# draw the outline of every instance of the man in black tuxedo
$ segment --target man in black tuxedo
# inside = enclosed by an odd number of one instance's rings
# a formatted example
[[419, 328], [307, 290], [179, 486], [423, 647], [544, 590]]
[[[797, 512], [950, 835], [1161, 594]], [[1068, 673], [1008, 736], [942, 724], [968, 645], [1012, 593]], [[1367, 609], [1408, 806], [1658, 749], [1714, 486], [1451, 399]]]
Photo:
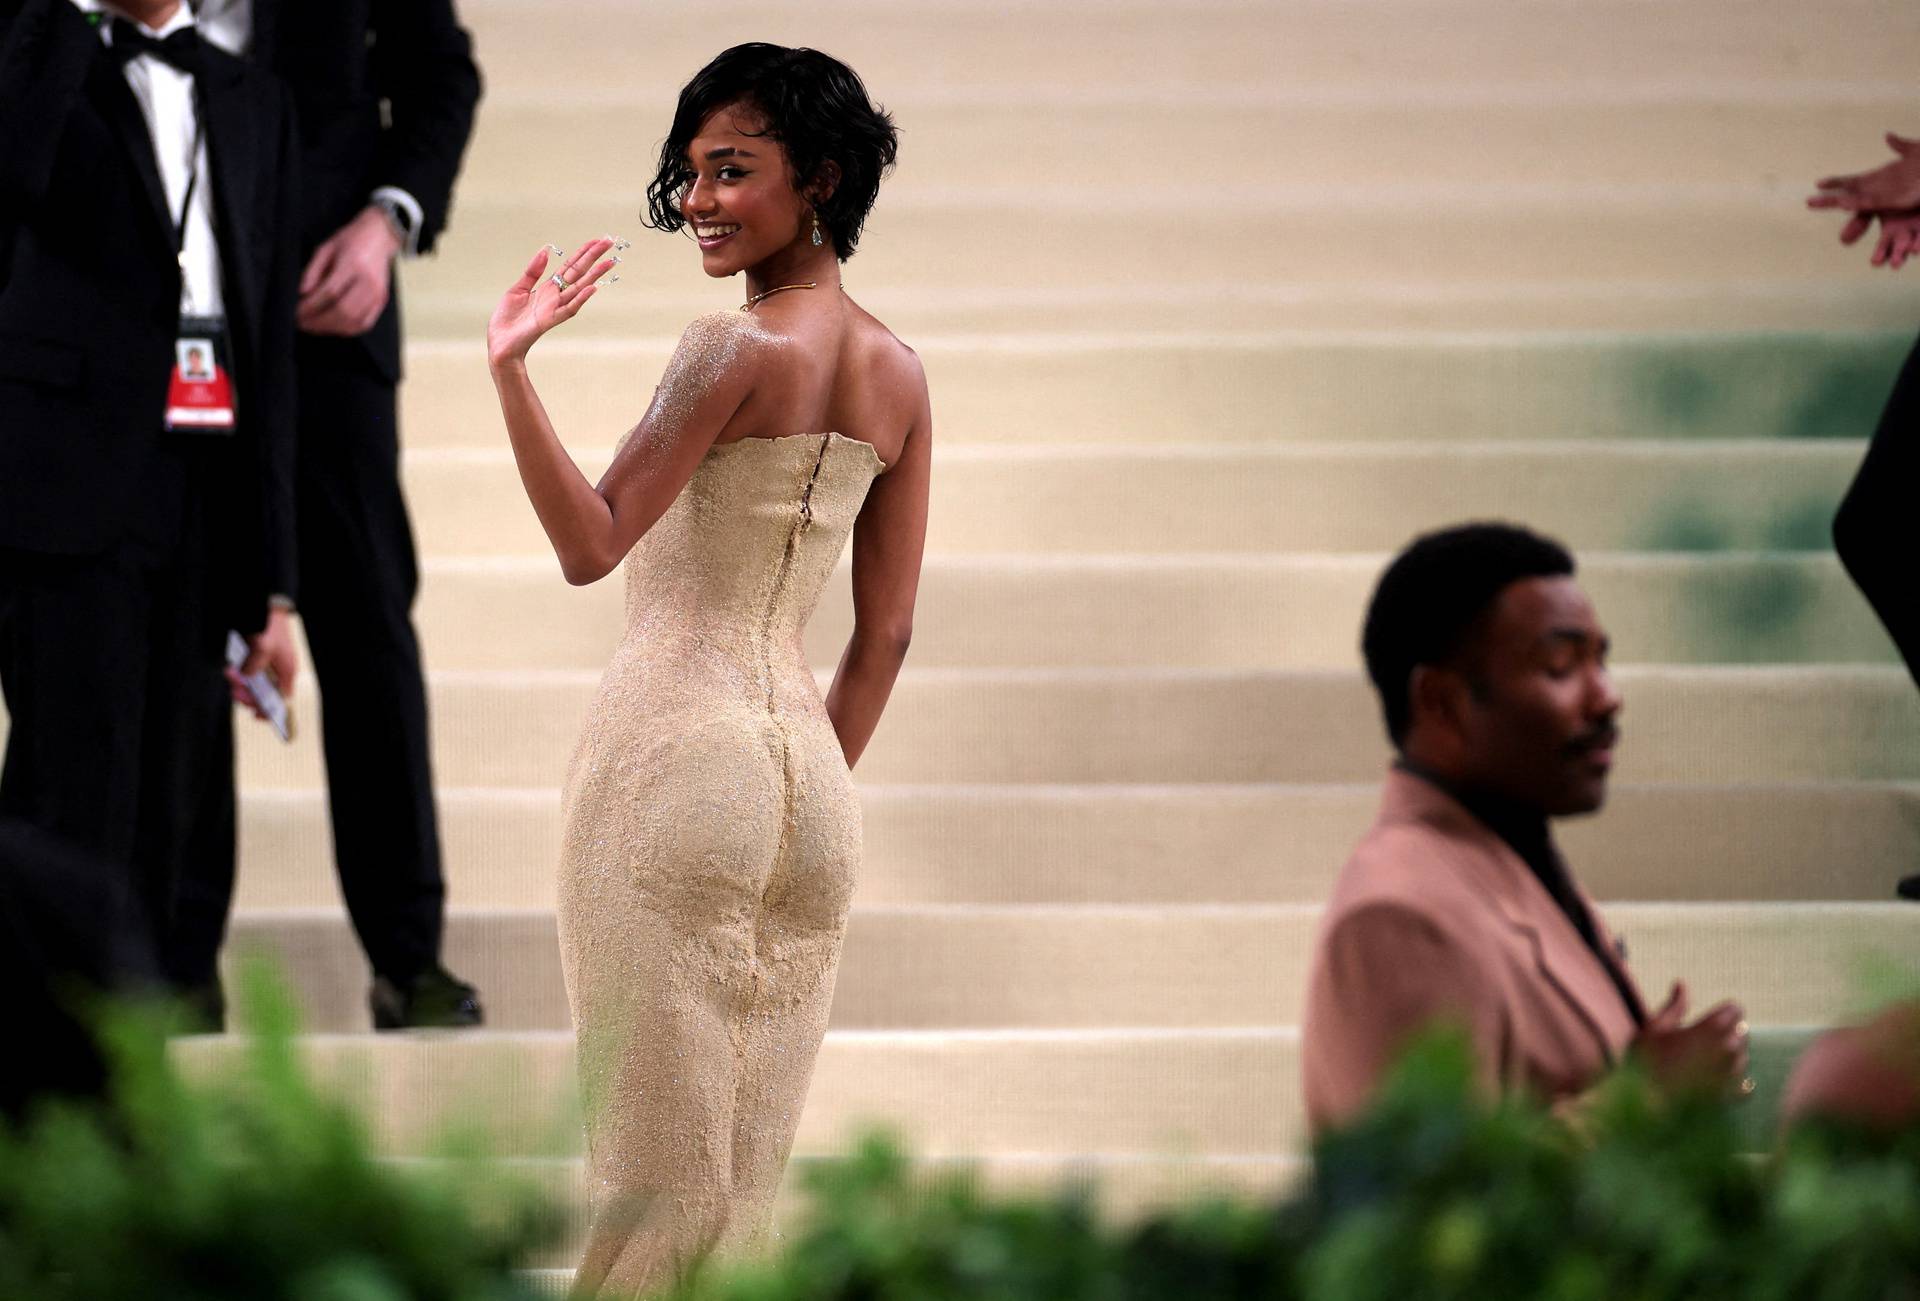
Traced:
[[[0, 681], [10, 714], [0, 810], [128, 874], [139, 910], [150, 920], [165, 977], [183, 988], [199, 981], [178, 893], [186, 863], [231, 852], [231, 816], [223, 825], [203, 774], [232, 768], [223, 656], [229, 628], [249, 636], [251, 668], [269, 668], [290, 688], [296, 663], [287, 617], [269, 605], [296, 592], [292, 353], [297, 282], [295, 136], [289, 97], [274, 78], [200, 42], [180, 0], [123, 0], [117, 12], [83, 14], [71, 0], [0, 0]], [[186, 384], [180, 361], [195, 344], [224, 359], [225, 388]]]
[[[401, 328], [391, 274], [395, 257], [430, 251], [443, 226], [480, 93], [480, 79], [451, 0], [201, 0], [198, 13], [210, 36], [283, 77], [298, 108], [302, 149], [302, 256], [297, 345], [301, 615], [322, 691], [322, 725], [336, 863], [350, 916], [375, 974], [371, 1008], [376, 1026], [477, 1024], [482, 1017], [475, 991], [440, 966], [444, 891], [429, 758], [427, 700], [410, 610], [418, 586], [414, 544], [398, 478], [396, 386], [401, 376]], [[203, 882], [192, 903], [217, 943], [233, 889], [230, 861], [220, 877]]]

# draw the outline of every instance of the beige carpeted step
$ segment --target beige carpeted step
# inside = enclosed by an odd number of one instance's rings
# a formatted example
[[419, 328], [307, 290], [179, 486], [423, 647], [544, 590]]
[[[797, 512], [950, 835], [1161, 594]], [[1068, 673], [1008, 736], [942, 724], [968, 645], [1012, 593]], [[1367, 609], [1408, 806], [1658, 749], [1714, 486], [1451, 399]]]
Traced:
[[1427, 87], [1485, 95], [1490, 87], [1526, 89], [1551, 102], [1591, 92], [1662, 92], [1666, 98], [1693, 98], [1712, 86], [1905, 85], [1920, 47], [1920, 27], [1911, 11], [1885, 0], [1836, 0], [1813, 9], [1780, 1], [1719, 0], [1677, 7], [1613, 0], [1568, 8], [1419, 0], [1332, 5], [1294, 0], [1278, 4], [984, 3], [978, 0], [909, 7], [873, 3], [820, 3], [801, 10], [770, 0], [704, 9], [653, 12], [639, 25], [631, 7], [608, 0], [569, 6], [561, 23], [553, 6], [514, 0], [473, 0], [460, 11], [473, 30], [493, 101], [651, 102], [657, 106], [626, 129], [651, 140], [662, 135], [679, 86], [719, 50], [742, 39], [811, 44], [849, 61], [879, 100], [942, 94], [973, 102], [1159, 92], [1175, 102], [1255, 88], [1269, 93], [1340, 92], [1353, 98], [1400, 97]]
[[[627, 9], [598, 3], [555, 25], [548, 10], [502, 0], [467, 12], [489, 79], [478, 139], [441, 259], [409, 270], [413, 336], [471, 339], [528, 247], [614, 227], [637, 234], [637, 201], [678, 85], [724, 43], [746, 37], [810, 41], [848, 57], [901, 116], [906, 142], [899, 177], [884, 192], [867, 252], [850, 267], [864, 300], [910, 335], [935, 328], [986, 330], [1261, 327], [1904, 326], [1911, 297], [1832, 244], [1832, 226], [1798, 212], [1799, 189], [1812, 172], [1871, 160], [1880, 123], [1903, 98], [1919, 37], [1910, 13], [1877, 1], [1819, 9], [1727, 2], [1658, 11], [1630, 2], [1526, 14], [1490, 3], [1021, 7], [945, 5], [902, 13], [868, 4], [811, 6], [805, 16], [765, 3], [689, 16], [650, 15], [644, 42], [605, 38], [631, 26]], [[626, 334], [675, 332], [694, 311], [738, 297], [704, 285], [683, 242], [636, 240], [624, 298], [606, 294], [590, 314]], [[1236, 175], [1215, 180], [1204, 203], [1151, 163], [1202, 114], [1235, 122]], [[574, 213], [529, 203], [528, 176], [569, 175]], [[1193, 209], [1230, 226], [1220, 241], [1195, 234]], [[1087, 273], [1114, 264], [1130, 268], [1124, 281]], [[1699, 219], [1702, 203], [1731, 215]]]
[[[1048, 84], [941, 92], [906, 83], [889, 91], [886, 102], [902, 129], [901, 160], [882, 191], [890, 197], [931, 191], [992, 192], [1024, 185], [1038, 198], [1057, 192], [1099, 193], [1191, 152], [1231, 115], [1233, 139], [1229, 192], [1267, 185], [1312, 184], [1329, 188], [1423, 185], [1453, 189], [1561, 185], [1573, 190], [1638, 185], [1675, 189], [1775, 182], [1809, 184], [1854, 157], [1868, 161], [1882, 150], [1881, 133], [1912, 113], [1911, 96], [1815, 86], [1771, 92], [1759, 81], [1724, 87], [1724, 96], [1620, 97], [1618, 81], [1559, 99], [1524, 95], [1502, 100], [1498, 84], [1486, 85], [1478, 98], [1380, 94], [1362, 97], [1341, 86], [1300, 90], [1276, 81], [1182, 98], [1146, 90], [1130, 99], [1124, 86], [1087, 101], [1049, 95]], [[458, 193], [463, 200], [524, 199], [527, 159], [539, 159], [584, 189], [632, 196], [654, 169], [666, 125], [657, 84], [634, 84], [625, 98], [534, 97], [517, 87], [494, 87], [463, 167]]]
[[517, 1274], [533, 1291], [536, 1296], [564, 1299], [570, 1295], [575, 1271], [572, 1265], [522, 1269]]
[[[856, 898], [862, 905], [938, 903], [1315, 903], [1326, 898], [1335, 874], [1378, 808], [1378, 785], [1317, 786], [869, 786], [864, 789], [864, 855]], [[1558, 823], [1556, 835], [1583, 884], [1600, 899], [1646, 901], [1885, 900], [1897, 878], [1920, 869], [1920, 785], [1808, 782], [1744, 787], [1616, 786], [1604, 814]], [[560, 839], [558, 791], [454, 788], [438, 793], [450, 899], [455, 908], [551, 909]], [[243, 801], [238, 906], [243, 911], [333, 907], [339, 902], [321, 791], [256, 790]]]
[[[1127, 333], [1290, 332], [1401, 336], [1411, 333], [1654, 331], [1912, 331], [1912, 290], [1904, 281], [1865, 268], [1865, 254], [1828, 243], [1833, 231], [1813, 224], [1808, 235], [1829, 252], [1817, 271], [1801, 274], [1758, 264], [1739, 283], [1695, 282], [1685, 277], [1598, 275], [1572, 264], [1551, 278], [1526, 283], [1482, 280], [1443, 283], [1397, 271], [1356, 270], [1341, 282], [1280, 282], [1210, 277], [1163, 284], [1086, 282], [1074, 285], [959, 285], [936, 289], [860, 274], [847, 281], [860, 286], [858, 300], [908, 342], [955, 333], [993, 334], [1082, 333], [1090, 326]], [[593, 311], [568, 324], [565, 339], [621, 342], [636, 336], [676, 338], [694, 316], [741, 305], [739, 286], [681, 280], [680, 250], [640, 254], [660, 258], [655, 276], [629, 270], [617, 292], [595, 300]], [[410, 339], [452, 341], [470, 347], [477, 375], [482, 367], [484, 326], [506, 282], [491, 268], [477, 287], [420, 266], [406, 273], [405, 309]], [[623, 207], [605, 212], [601, 225], [627, 225]], [[616, 430], [632, 420], [615, 413], [609, 425]]]
[[[1870, 268], [1862, 251], [1840, 249], [1832, 222], [1805, 211], [1798, 188], [1786, 187], [1680, 203], [1575, 193], [1522, 200], [1499, 195], [1440, 205], [1424, 194], [1358, 206], [1329, 205], [1319, 192], [1238, 198], [1197, 215], [1150, 189], [1040, 210], [1020, 196], [945, 199], [925, 206], [882, 200], [842, 283], [862, 303], [870, 286], [896, 293], [1047, 294], [1065, 306], [1091, 287], [1142, 292], [1218, 287], [1217, 297], [1232, 298], [1230, 286], [1271, 284], [1350, 291], [1356, 283], [1389, 282], [1408, 290], [1519, 288], [1576, 279], [1695, 286], [1740, 298], [1756, 280], [1819, 279], [1840, 287], [1868, 286], [1887, 273]], [[409, 268], [412, 299], [437, 314], [456, 301], [478, 307], [467, 336], [479, 340], [486, 315], [535, 250], [550, 242], [569, 249], [603, 232], [631, 238], [620, 283], [597, 295], [583, 314], [630, 333], [678, 333], [674, 326], [635, 330], [637, 321], [657, 318], [662, 295], [705, 295], [714, 308], [739, 304], [740, 290], [708, 281], [692, 243], [678, 237], [646, 237], [623, 203], [560, 197], [460, 203], [457, 226], [433, 259]], [[1084, 314], [1071, 328], [1119, 326]]]
[[[803, 1158], [840, 1151], [862, 1129], [879, 1122], [904, 1137], [921, 1157], [1026, 1155], [1120, 1152], [1185, 1158], [1254, 1157], [1264, 1164], [1299, 1151], [1305, 1139], [1299, 1084], [1299, 1033], [1288, 1026], [1194, 1031], [1157, 1030], [828, 1033], [800, 1122], [794, 1153]], [[455, 1124], [489, 1134], [501, 1155], [564, 1154], [580, 1149], [572, 1034], [470, 1031], [457, 1034], [313, 1036], [302, 1046], [320, 1079], [362, 1101], [379, 1145], [389, 1154], [428, 1154]], [[1755, 1028], [1755, 1080], [1766, 1085], [1751, 1114], [1761, 1130], [1784, 1068], [1810, 1035], [1808, 1030]], [[177, 1041], [174, 1053], [190, 1071], [218, 1071], [245, 1047], [235, 1038], [207, 1037]]]
[[[1300, 1136], [1296, 1031], [1289, 1028], [1170, 1030], [1124, 1028], [1104, 1031], [828, 1033], [795, 1142], [800, 1155], [832, 1152], [868, 1123], [885, 1122], [927, 1155], [1123, 1150], [1215, 1154], [1291, 1152]], [[311, 1036], [302, 1044], [319, 1074], [362, 1102], [382, 1149], [396, 1154], [431, 1152], [435, 1136], [457, 1121], [487, 1130], [503, 1154], [572, 1152], [579, 1148], [572, 1034], [477, 1032], [453, 1034]], [[231, 1039], [181, 1040], [175, 1050], [190, 1068], [215, 1069], [242, 1046]]]
[[[1576, 551], [1828, 547], [1832, 514], [1860, 462], [1860, 445], [1853, 442], [1641, 442], [1614, 443], [1286, 446], [1179, 443], [955, 447], [935, 452], [927, 547], [938, 554], [1340, 551], [1389, 552], [1421, 530], [1474, 518], [1513, 518], [1558, 536]], [[426, 556], [552, 555], [507, 448], [417, 450], [402, 465], [420, 548]], [[599, 479], [610, 445], [576, 438], [570, 449], [590, 481]]]
[[[1325, 671], [1073, 670], [908, 670], [894, 688], [886, 716], [859, 767], [860, 780], [874, 783], [1307, 782], [1378, 780], [1388, 756], [1375, 700], [1357, 673]], [[1767, 782], [1834, 779], [1899, 779], [1920, 776], [1920, 702], [1903, 670], [1870, 666], [1628, 667], [1615, 673], [1627, 702], [1618, 777], [1623, 782]], [[430, 673], [437, 782], [444, 786], [553, 786], [562, 778], [599, 677], [594, 672]], [[242, 788], [316, 788], [322, 783], [310, 673], [296, 692], [297, 743], [282, 746], [259, 724], [238, 729]]]
[[[1046, 667], [1357, 668], [1359, 630], [1368, 598], [1387, 556], [1280, 555], [932, 556], [924, 565], [910, 662], [926, 668]], [[1891, 662], [1895, 653], [1873, 612], [1831, 556], [1771, 553], [1645, 556], [1589, 554], [1579, 577], [1613, 639], [1617, 658], [1636, 662]], [[427, 662], [441, 670], [604, 667], [623, 632], [623, 581], [614, 577], [583, 590], [565, 585], [550, 557], [429, 560], [417, 616]], [[807, 656], [816, 666], [836, 664], [852, 630], [851, 588], [844, 570], [829, 585], [807, 631]]]
[[[957, 905], [877, 905], [854, 910], [834, 1002], [834, 1024], [840, 1028], [1283, 1025], [1298, 1020], [1318, 906], [1309, 904], [1161, 905]], [[1790, 1023], [1832, 1020], [1893, 991], [1875, 986], [1876, 970], [1911, 984], [1920, 978], [1920, 911], [1902, 903], [1609, 904], [1605, 916], [1629, 946], [1630, 965], [1651, 999], [1683, 977], [1697, 1002], [1737, 997], [1755, 1021]], [[569, 1022], [552, 913], [456, 911], [449, 917], [445, 952], [448, 965], [482, 989], [493, 1025], [508, 1029], [565, 1027]], [[318, 1030], [365, 1028], [365, 971], [343, 917], [332, 910], [243, 914], [235, 919], [230, 951], [271, 953], [285, 963]]]
[[[1254, 331], [1213, 328], [1104, 331], [1097, 314], [1075, 329], [912, 336], [932, 393], [938, 445], [1139, 442], [1161, 447], [1196, 442], [1395, 441], [1407, 444], [1561, 439], [1862, 437], [1869, 431], [1913, 336], [1909, 322], [1893, 332], [1769, 333], [1516, 333], [1511, 330], [1453, 334]], [[583, 324], [542, 341], [531, 365], [542, 399], [564, 440], [581, 452], [608, 448], [643, 412], [675, 341], [674, 335], [616, 337]], [[408, 447], [506, 447], [496, 395], [485, 375], [478, 333], [464, 337], [417, 339], [408, 351], [402, 435]]]

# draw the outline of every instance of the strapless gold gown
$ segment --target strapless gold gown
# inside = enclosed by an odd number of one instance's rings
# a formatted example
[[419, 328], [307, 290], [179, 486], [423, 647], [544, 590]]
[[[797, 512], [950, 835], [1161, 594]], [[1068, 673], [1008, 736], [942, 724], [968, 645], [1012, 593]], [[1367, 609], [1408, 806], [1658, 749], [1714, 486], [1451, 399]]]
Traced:
[[861, 807], [800, 638], [881, 463], [871, 444], [829, 434], [743, 440], [712, 449], [682, 493], [626, 560], [626, 631], [595, 697], [566, 779], [558, 932], [579, 1049], [592, 1215], [575, 1295], [665, 1286], [717, 1244], [751, 1244], [765, 1231], [823, 1034], [861, 848]]

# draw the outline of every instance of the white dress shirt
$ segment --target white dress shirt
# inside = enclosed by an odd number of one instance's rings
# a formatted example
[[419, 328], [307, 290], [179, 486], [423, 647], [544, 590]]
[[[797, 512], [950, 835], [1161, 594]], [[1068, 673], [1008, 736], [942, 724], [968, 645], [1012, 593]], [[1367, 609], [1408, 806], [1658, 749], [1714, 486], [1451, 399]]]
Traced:
[[[165, 64], [144, 56], [128, 61], [125, 74], [147, 118], [171, 210], [177, 219], [187, 173], [186, 154], [191, 145], [194, 117], [190, 77]], [[220, 302], [218, 251], [212, 237], [210, 183], [207, 179], [204, 140], [200, 152], [202, 179], [194, 198], [195, 213], [189, 215], [188, 252], [183, 266], [196, 288], [192, 307], [183, 288], [183, 313], [219, 315]], [[160, 30], [147, 29], [157, 40], [185, 26], [194, 26], [206, 41], [238, 57], [249, 57], [253, 35], [252, 0], [200, 0], [183, 5]], [[379, 186], [369, 196], [369, 203], [392, 202], [406, 213], [400, 257], [416, 257], [424, 213], [416, 197], [399, 186]], [[73, 0], [83, 12], [104, 14], [100, 29], [106, 44], [111, 44], [109, 22], [115, 11], [101, 0]], [[162, 139], [174, 139], [169, 168], [169, 150], [161, 145]], [[199, 290], [210, 283], [210, 294]]]
[[[169, 213], [170, 225], [179, 220], [191, 177], [198, 175], [186, 213], [184, 240], [180, 254], [182, 281], [180, 308], [183, 315], [224, 316], [220, 259], [213, 221], [212, 178], [204, 132], [199, 131], [192, 76], [143, 54], [127, 61], [123, 73], [145, 117]], [[143, 27], [154, 39], [162, 39], [178, 30], [195, 26], [193, 15], [184, 4], [158, 29]], [[99, 30], [103, 42], [112, 45], [111, 19], [118, 15], [111, 7], [88, 0], [74, 0], [82, 11], [102, 14]]]
[[202, 36], [230, 53], [243, 58], [249, 55], [253, 35], [252, 26], [251, 0], [193, 0], [194, 19]]

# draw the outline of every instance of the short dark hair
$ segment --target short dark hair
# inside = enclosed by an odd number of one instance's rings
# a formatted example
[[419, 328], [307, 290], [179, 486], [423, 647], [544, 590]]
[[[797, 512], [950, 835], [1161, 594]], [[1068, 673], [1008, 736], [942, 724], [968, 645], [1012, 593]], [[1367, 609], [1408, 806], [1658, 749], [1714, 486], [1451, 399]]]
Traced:
[[1382, 575], [1371, 598], [1362, 635], [1362, 649], [1367, 671], [1380, 697], [1387, 732], [1396, 747], [1402, 744], [1411, 721], [1410, 678], [1417, 665], [1443, 666], [1455, 663], [1499, 594], [1512, 583], [1530, 578], [1572, 576], [1575, 560], [1563, 545], [1517, 525], [1476, 521], [1419, 536], [1392, 561]]
[[831, 237], [840, 261], [852, 257], [882, 178], [897, 156], [897, 130], [889, 114], [871, 101], [861, 80], [845, 63], [814, 49], [754, 42], [728, 48], [697, 73], [681, 91], [670, 131], [661, 148], [658, 169], [647, 189], [646, 225], [665, 231], [678, 231], [687, 223], [679, 202], [692, 177], [684, 154], [711, 113], [730, 104], [747, 103], [765, 119], [764, 135], [781, 142], [791, 163], [797, 190], [814, 181], [825, 162], [837, 165], [839, 175], [831, 195], [814, 206], [823, 230]]

